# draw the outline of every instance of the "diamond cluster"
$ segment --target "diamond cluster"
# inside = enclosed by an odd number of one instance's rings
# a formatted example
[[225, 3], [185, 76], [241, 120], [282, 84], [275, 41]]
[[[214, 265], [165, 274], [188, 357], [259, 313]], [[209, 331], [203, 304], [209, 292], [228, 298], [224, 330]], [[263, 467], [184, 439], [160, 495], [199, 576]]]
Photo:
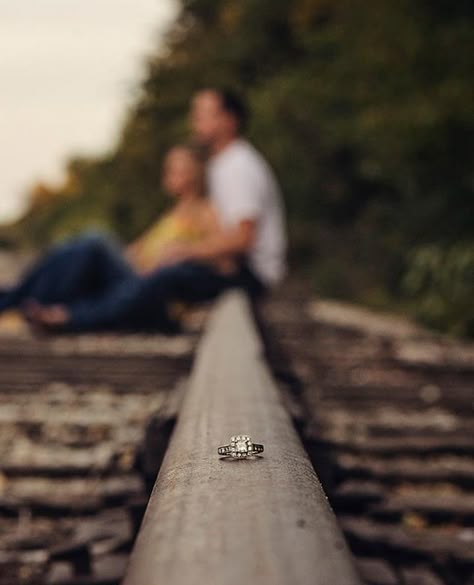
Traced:
[[246, 435], [239, 435], [235, 436], [232, 436], [230, 444], [231, 450], [231, 456], [239, 458], [246, 457], [251, 453], [252, 449], [252, 443], [250, 437]]

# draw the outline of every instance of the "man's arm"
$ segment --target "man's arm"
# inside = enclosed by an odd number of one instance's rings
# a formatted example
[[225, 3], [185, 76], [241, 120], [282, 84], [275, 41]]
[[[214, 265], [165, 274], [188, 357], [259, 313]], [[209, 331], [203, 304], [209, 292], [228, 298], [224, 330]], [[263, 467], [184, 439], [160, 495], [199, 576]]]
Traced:
[[189, 256], [194, 259], [204, 260], [215, 259], [224, 256], [235, 256], [247, 253], [253, 245], [256, 233], [256, 220], [252, 219], [244, 219], [233, 228], [222, 230], [200, 242], [190, 245], [189, 252]]
[[239, 256], [248, 252], [252, 246], [255, 238], [256, 230], [256, 220], [250, 219], [240, 221], [235, 228], [221, 230], [217, 233], [209, 236], [200, 242], [192, 243], [181, 243], [171, 244], [163, 254], [158, 264], [162, 266], [188, 260], [218, 260], [224, 257], [232, 257]]

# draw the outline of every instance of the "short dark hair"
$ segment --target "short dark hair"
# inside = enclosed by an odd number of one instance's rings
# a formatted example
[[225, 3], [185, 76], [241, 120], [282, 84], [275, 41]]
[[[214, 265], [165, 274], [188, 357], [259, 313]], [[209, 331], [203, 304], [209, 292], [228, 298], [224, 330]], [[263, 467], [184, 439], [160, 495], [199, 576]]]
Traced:
[[246, 129], [249, 117], [249, 113], [247, 105], [242, 95], [233, 89], [228, 87], [216, 86], [210, 86], [202, 89], [201, 91], [211, 91], [217, 94], [220, 98], [223, 109], [227, 112], [234, 116], [238, 124], [238, 130], [241, 134]]

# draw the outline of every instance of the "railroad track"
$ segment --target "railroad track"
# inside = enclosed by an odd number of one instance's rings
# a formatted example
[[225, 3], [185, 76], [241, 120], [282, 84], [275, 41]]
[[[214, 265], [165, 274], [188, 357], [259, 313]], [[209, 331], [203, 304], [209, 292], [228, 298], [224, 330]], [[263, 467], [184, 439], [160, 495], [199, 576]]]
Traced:
[[152, 416], [165, 405], [177, 382], [189, 370], [195, 343], [194, 336], [173, 339], [138, 335], [116, 336], [106, 335], [37, 339], [24, 333], [0, 337], [0, 584], [7, 585], [61, 583], [68, 584], [119, 583], [149, 495], [145, 479], [137, 465], [137, 456], [144, 439], [145, 430]]
[[[474, 552], [474, 417], [472, 408], [474, 365], [472, 346], [451, 342], [398, 320], [392, 321], [334, 303], [310, 303], [307, 289], [292, 282], [270, 301], [264, 311], [271, 341], [270, 359], [284, 396], [354, 554], [367, 585], [463, 585], [473, 583]], [[119, 583], [151, 488], [137, 462], [146, 427], [157, 411], [166, 410], [177, 383], [190, 369], [197, 336], [169, 340], [152, 336], [82, 336], [36, 340], [23, 333], [0, 338], [0, 585]]]
[[[281, 370], [281, 353], [290, 358], [288, 368], [301, 386], [296, 398], [305, 408], [297, 410], [298, 425], [331, 502], [356, 557], [365, 582], [372, 585], [466, 585], [474, 582], [474, 346], [455, 342], [422, 330], [400, 319], [387, 318], [338, 303], [309, 302], [303, 286], [286, 289], [268, 305], [266, 312], [270, 339], [279, 341], [273, 352], [274, 368]], [[283, 368], [282, 379], [292, 377]]]

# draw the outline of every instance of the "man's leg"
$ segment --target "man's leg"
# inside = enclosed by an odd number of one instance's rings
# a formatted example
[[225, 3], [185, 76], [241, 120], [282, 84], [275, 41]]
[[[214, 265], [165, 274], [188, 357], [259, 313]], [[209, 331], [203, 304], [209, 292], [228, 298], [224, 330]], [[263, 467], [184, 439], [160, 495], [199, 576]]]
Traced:
[[69, 305], [70, 320], [65, 328], [72, 331], [106, 329], [127, 329], [172, 330], [175, 325], [168, 312], [169, 303], [175, 300], [190, 302], [201, 302], [215, 298], [221, 291], [236, 284], [234, 279], [220, 274], [207, 265], [195, 262], [184, 262], [159, 269], [147, 277], [130, 278], [109, 289], [100, 297], [93, 299], [86, 299]]
[[268, 288], [260, 279], [249, 266], [244, 258], [239, 264], [239, 267], [235, 277], [238, 286], [244, 289], [247, 293], [252, 304], [253, 305], [259, 302], [263, 298], [265, 297], [268, 292]]

